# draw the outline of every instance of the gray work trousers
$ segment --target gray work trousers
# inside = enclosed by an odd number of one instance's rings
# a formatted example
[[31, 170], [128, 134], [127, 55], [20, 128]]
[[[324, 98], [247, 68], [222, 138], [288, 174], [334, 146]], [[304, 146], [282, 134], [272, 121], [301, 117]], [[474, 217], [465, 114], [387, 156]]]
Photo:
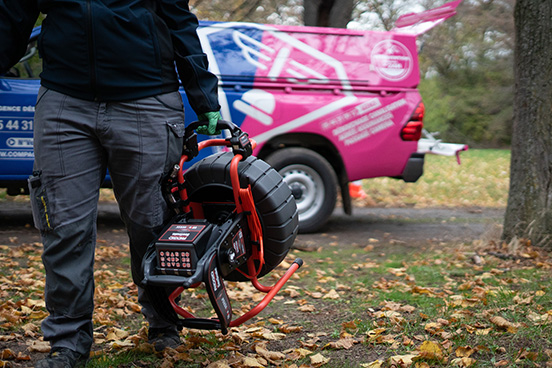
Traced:
[[[35, 115], [34, 140], [35, 163], [33, 175], [29, 180], [35, 225], [41, 232], [44, 249], [42, 257], [46, 273], [45, 299], [49, 315], [42, 323], [43, 336], [54, 347], [66, 347], [84, 354], [89, 353], [93, 340], [93, 327], [92, 322], [94, 286], [94, 257], [96, 241], [96, 224], [99, 189], [108, 169], [122, 218], [125, 223], [129, 237], [132, 277], [137, 285], [142, 279], [141, 262], [147, 247], [172, 214], [162, 196], [160, 180], [179, 160], [182, 150], [184, 130], [184, 111], [180, 94], [175, 92], [137, 100], [111, 103], [80, 100], [42, 87], [39, 92]], [[151, 327], [162, 328], [167, 326], [151, 306], [143, 290], [139, 287], [139, 299], [143, 312]]]

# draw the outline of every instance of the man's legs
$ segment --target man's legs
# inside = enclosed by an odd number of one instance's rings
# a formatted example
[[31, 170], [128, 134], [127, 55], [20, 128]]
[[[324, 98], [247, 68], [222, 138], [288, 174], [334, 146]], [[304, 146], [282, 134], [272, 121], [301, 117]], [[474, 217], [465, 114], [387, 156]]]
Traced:
[[[121, 215], [126, 225], [130, 241], [132, 276], [138, 286], [143, 278], [142, 260], [148, 246], [172, 215], [161, 192], [161, 179], [179, 160], [182, 152], [184, 128], [184, 116], [182, 99], [178, 91], [149, 98], [108, 105], [104, 132], [101, 137], [102, 143], [108, 153], [108, 168], [113, 182], [114, 192], [120, 207]], [[150, 330], [174, 327], [168, 323], [154, 310], [142, 288], [139, 286], [139, 301], [143, 308], [143, 312], [150, 325]]]
[[50, 314], [42, 323], [44, 338], [51, 342], [52, 348], [67, 348], [80, 354], [87, 356], [93, 341], [92, 319], [94, 286], [93, 269], [96, 238], [96, 218], [99, 187], [105, 173], [105, 161], [101, 147], [94, 135], [95, 118], [99, 104], [72, 98], [51, 90], [41, 88], [36, 109], [34, 134], [35, 150], [35, 171], [30, 180], [31, 200], [36, 227], [41, 231], [44, 248], [42, 257], [46, 273], [45, 299], [47, 308]]

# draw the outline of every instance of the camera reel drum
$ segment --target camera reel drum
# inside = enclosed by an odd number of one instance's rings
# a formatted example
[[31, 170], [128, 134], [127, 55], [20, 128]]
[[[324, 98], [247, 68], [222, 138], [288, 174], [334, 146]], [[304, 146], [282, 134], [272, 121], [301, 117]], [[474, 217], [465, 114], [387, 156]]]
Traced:
[[[232, 123], [220, 119], [216, 129], [228, 129], [232, 135], [226, 139], [211, 139], [197, 143], [197, 136], [194, 131], [200, 123], [195, 121], [186, 128], [184, 150], [180, 162], [164, 182], [164, 189], [168, 203], [174, 208], [177, 214], [149, 246], [143, 261], [144, 278], [142, 284], [153, 306], [162, 317], [180, 328], [219, 329], [226, 334], [229, 327], [238, 326], [261, 312], [293, 274], [302, 264], [302, 259], [296, 259], [282, 277], [271, 288], [263, 285], [257, 280], [272, 270], [282, 262], [294, 242], [298, 229], [298, 214], [294, 198], [289, 188], [280, 175], [267, 164], [251, 155], [255, 142]], [[266, 294], [259, 304], [243, 315], [235, 319], [224, 281], [250, 281], [256, 289]], [[197, 287], [203, 283], [218, 318], [198, 318], [178, 305], [177, 299], [185, 289]], [[207, 157], [191, 166], [185, 173], [182, 169], [183, 164], [198, 155], [199, 150], [212, 146], [230, 147], [233, 152], [221, 152]]]

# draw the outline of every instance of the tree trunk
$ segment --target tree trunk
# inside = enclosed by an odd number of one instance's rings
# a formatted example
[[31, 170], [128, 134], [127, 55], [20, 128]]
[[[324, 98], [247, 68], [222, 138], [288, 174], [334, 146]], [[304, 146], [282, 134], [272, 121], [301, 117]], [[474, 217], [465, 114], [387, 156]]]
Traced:
[[516, 33], [515, 58], [515, 90], [513, 135], [512, 139], [510, 189], [504, 224], [503, 239], [508, 241], [515, 237], [529, 239], [533, 244], [552, 248], [552, 36], [552, 0], [517, 0], [514, 13]]
[[333, 27], [340, 28], [345, 28], [351, 19], [353, 8], [353, 0], [304, 0], [304, 25], [309, 26]]

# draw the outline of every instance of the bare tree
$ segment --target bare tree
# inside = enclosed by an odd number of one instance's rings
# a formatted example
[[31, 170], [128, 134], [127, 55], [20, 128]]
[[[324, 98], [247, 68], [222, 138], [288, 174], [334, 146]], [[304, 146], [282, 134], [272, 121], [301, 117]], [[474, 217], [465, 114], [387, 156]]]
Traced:
[[[430, 67], [440, 75], [445, 76], [460, 68], [474, 68], [481, 67], [483, 63], [491, 62], [496, 65], [500, 60], [511, 60], [514, 42], [514, 30], [513, 11], [515, 0], [473, 0], [461, 3], [457, 10], [458, 14], [427, 33], [421, 36], [423, 47], [421, 55], [421, 68], [423, 73], [427, 72]], [[425, 0], [421, 2], [425, 9], [430, 9], [440, 5], [445, 1]], [[511, 65], [507, 66], [511, 73]]]
[[304, 0], [304, 13], [303, 17], [305, 26], [314, 26], [329, 27], [346, 28], [352, 17], [354, 1], [352, 0]]
[[303, 0], [191, 0], [190, 4], [197, 17], [204, 20], [248, 22], [278, 24], [290, 24], [299, 25], [301, 22], [302, 8], [301, 4]]
[[391, 30], [399, 16], [408, 12], [409, 7], [407, 2], [402, 0], [357, 0], [353, 14], [353, 19], [359, 20], [368, 14], [372, 15], [373, 22], [370, 22], [372, 27], [377, 29], [380, 28], [387, 31]]
[[508, 202], [504, 224], [503, 239], [508, 241], [515, 237], [530, 239], [534, 244], [552, 247], [552, 37], [552, 2], [541, 0], [517, 0], [514, 14], [516, 34], [515, 49], [515, 90], [510, 187]]

